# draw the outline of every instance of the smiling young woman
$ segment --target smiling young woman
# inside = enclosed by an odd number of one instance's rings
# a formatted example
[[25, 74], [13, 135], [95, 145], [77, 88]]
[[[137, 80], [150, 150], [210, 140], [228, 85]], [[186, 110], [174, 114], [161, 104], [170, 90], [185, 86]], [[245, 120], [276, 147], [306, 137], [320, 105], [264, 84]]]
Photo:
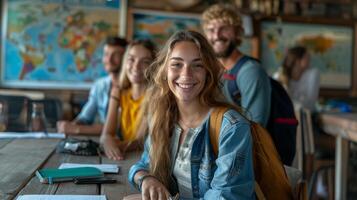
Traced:
[[[145, 76], [145, 72], [149, 67], [155, 57], [156, 49], [152, 42], [148, 40], [135, 40], [129, 44], [125, 53], [123, 65], [119, 74], [119, 84], [111, 88], [110, 99], [108, 109], [108, 115], [101, 136], [100, 141], [108, 158], [115, 160], [120, 160], [124, 159], [125, 152], [135, 149], [139, 147], [142, 136], [139, 132], [138, 128], [143, 120], [141, 114], [141, 107], [147, 87], [148, 81]], [[117, 130], [119, 126], [119, 131]]]
[[169, 39], [151, 68], [149, 73], [152, 78], [145, 100], [145, 110], [148, 117], [149, 136], [144, 149], [143, 156], [131, 169], [129, 173], [129, 181], [141, 190], [143, 199], [166, 199], [171, 195], [179, 194], [181, 199], [203, 198], [212, 199], [224, 198], [229, 199], [254, 199], [254, 179], [252, 157], [252, 139], [250, 133], [250, 123], [235, 109], [230, 109], [224, 114], [220, 131], [219, 154], [217, 158], [213, 152], [208, 133], [209, 120], [212, 109], [223, 106], [233, 108], [226, 103], [219, 89], [219, 84], [222, 68], [207, 40], [199, 33], [191, 31], [179, 31]]

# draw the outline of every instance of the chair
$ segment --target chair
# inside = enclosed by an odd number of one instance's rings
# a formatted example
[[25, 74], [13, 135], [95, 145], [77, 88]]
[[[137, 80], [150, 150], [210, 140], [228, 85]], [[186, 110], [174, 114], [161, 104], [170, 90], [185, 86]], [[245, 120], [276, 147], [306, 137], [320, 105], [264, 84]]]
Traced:
[[326, 173], [328, 181], [327, 185], [328, 187], [328, 199], [333, 199], [333, 176], [334, 160], [328, 157], [320, 155], [326, 155], [319, 152], [320, 149], [316, 149], [317, 145], [315, 141], [315, 137], [312, 118], [311, 113], [308, 109], [300, 108], [296, 113], [296, 115], [299, 120], [299, 125], [297, 131], [297, 156], [296, 154], [298, 169], [302, 170], [303, 174], [303, 179], [308, 181], [309, 184], [308, 189], [308, 199], [314, 199], [315, 189], [319, 174]]
[[35, 103], [42, 103], [44, 107], [44, 112], [46, 119], [48, 128], [53, 129], [57, 128], [56, 127], [56, 122], [60, 119], [61, 119], [63, 112], [62, 108], [62, 104], [60, 100], [59, 99], [51, 98], [45, 98], [47, 99], [37, 100], [29, 100], [28, 107], [28, 115], [29, 117], [27, 123], [28, 124], [30, 123], [32, 110], [32, 104]]
[[27, 129], [27, 107], [29, 99], [30, 98], [28, 98], [24, 96], [4, 95], [0, 95], [0, 101], [2, 101], [6, 103], [7, 107], [8, 121], [8, 125], [6, 131], [26, 131]]

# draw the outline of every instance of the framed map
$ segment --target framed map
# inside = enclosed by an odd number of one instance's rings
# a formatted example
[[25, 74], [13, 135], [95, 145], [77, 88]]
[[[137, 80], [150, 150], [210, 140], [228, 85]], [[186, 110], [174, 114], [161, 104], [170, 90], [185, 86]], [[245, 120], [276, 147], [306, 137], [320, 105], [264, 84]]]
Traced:
[[174, 33], [179, 30], [193, 30], [201, 32], [200, 15], [194, 14], [182, 13], [162, 12], [147, 10], [141, 10], [137, 9], [131, 11], [128, 26], [128, 36], [133, 39], [150, 39], [159, 46], [164, 45], [168, 38]]
[[33, 88], [80, 89], [88, 89], [93, 81], [101, 77], [106, 75], [101, 62], [104, 39], [110, 35], [118, 35], [120, 27], [119, 22], [120, 16], [121, 0], [113, 0], [111, 1], [103, 0], [33, 0], [29, 1], [17, 0], [3, 0], [2, 32], [1, 87]]
[[353, 63], [354, 30], [353, 26], [341, 25], [304, 23], [290, 22], [263, 21], [261, 24], [261, 32], [260, 55], [262, 64], [267, 71], [271, 74], [275, 72], [282, 63], [286, 51], [289, 48], [296, 45], [301, 45], [307, 47], [310, 53], [310, 65], [319, 69], [320, 73], [320, 84], [322, 88], [347, 89], [351, 87]]
[[238, 48], [243, 54], [248, 55], [255, 58], [259, 59], [259, 42], [258, 37], [254, 36], [252, 37], [244, 37], [242, 38], [242, 42]]
[[[186, 13], [171, 13], [139, 9], [130, 11], [128, 35], [131, 39], [150, 39], [154, 42], [160, 46], [164, 45], [164, 44], [172, 34], [179, 30], [192, 30], [197, 31], [202, 33], [201, 26], [200, 15], [196, 14]], [[243, 37], [242, 43], [239, 48], [244, 54], [250, 55], [257, 58], [259, 45], [258, 44], [258, 39], [254, 37]]]

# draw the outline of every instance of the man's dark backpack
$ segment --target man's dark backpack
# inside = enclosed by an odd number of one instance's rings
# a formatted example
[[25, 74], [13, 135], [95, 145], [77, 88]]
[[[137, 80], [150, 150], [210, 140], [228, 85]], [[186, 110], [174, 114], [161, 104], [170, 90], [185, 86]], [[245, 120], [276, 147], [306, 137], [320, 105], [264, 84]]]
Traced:
[[[286, 165], [291, 165], [295, 155], [296, 147], [296, 133], [298, 122], [295, 116], [293, 104], [289, 96], [285, 90], [280, 83], [269, 77], [272, 91], [271, 94], [271, 105], [270, 114], [266, 128], [271, 135], [275, 145], [283, 163]], [[246, 61], [250, 60], [254, 60], [254, 62], [260, 62], [255, 59], [248, 56], [243, 56], [229, 72], [224, 75], [224, 79], [228, 80], [228, 89], [233, 98], [239, 91], [238, 87], [236, 83], [236, 77], [240, 69]], [[240, 105], [240, 102], [235, 102], [239, 105]]]

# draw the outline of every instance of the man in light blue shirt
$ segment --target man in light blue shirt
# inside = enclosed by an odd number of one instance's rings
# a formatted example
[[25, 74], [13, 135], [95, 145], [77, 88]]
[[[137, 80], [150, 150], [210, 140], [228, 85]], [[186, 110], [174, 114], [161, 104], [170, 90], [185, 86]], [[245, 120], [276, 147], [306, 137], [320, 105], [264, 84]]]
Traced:
[[[108, 76], [98, 79], [93, 85], [90, 91], [89, 97], [87, 102], [78, 116], [72, 122], [66, 121], [58, 121], [57, 126], [58, 132], [62, 132], [66, 134], [93, 134], [98, 135], [102, 132], [103, 125], [106, 119], [108, 106], [109, 102], [109, 98], [111, 87], [116, 87], [117, 83], [118, 73], [119, 73], [123, 55], [127, 44], [127, 40], [117, 37], [108, 37], [104, 46], [104, 51], [102, 60], [104, 65], [104, 69], [108, 72]], [[94, 122], [98, 114], [99, 123], [94, 123]]]
[[[239, 89], [239, 97], [232, 94], [228, 88], [228, 80], [224, 80], [223, 92], [229, 102], [234, 103], [242, 107], [248, 118], [260, 124], [265, 127], [268, 121], [270, 113], [271, 97], [271, 87], [269, 78], [264, 69], [260, 66], [259, 62], [249, 59], [248, 61], [244, 62], [240, 69], [238, 74], [236, 74], [232, 77]], [[214, 50], [218, 58], [227, 72], [233, 69], [244, 55], [236, 48], [241, 44], [243, 29], [241, 20], [237, 12], [232, 6], [220, 4], [212, 6], [205, 11], [202, 16], [202, 23], [204, 32], [207, 38]]]

